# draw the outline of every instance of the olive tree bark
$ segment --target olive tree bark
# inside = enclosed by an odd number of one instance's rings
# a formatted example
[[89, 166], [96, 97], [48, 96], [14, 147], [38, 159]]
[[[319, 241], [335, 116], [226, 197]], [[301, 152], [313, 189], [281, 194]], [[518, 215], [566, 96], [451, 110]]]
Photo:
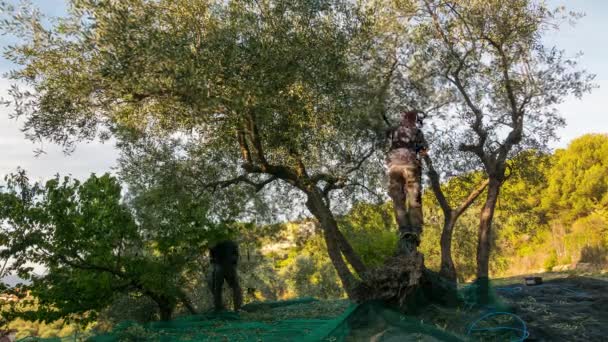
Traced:
[[477, 270], [478, 304], [487, 304], [489, 301], [489, 263], [491, 248], [491, 227], [497, 201], [499, 194], [502, 181], [500, 181], [494, 177], [490, 177], [487, 195], [480, 217], [480, 223], [478, 233], [477, 262]]
[[[243, 176], [231, 180], [213, 183], [214, 186], [226, 186], [240, 182], [244, 182], [254, 186], [258, 191], [271, 182], [278, 179], [282, 180], [302, 191], [307, 197], [306, 205], [310, 212], [320, 222], [329, 257], [338, 274], [344, 289], [348, 296], [352, 298], [356, 280], [344, 259], [348, 262], [359, 275], [363, 274], [367, 269], [350, 244], [340, 231], [334, 216], [330, 209], [328, 195], [329, 191], [345, 187], [344, 181], [332, 175], [322, 174], [313, 176], [309, 175], [303, 162], [295, 152], [292, 156], [296, 162], [292, 165], [273, 165], [266, 159], [255, 121], [255, 116], [250, 115], [238, 135], [238, 140], [243, 162], [243, 168], [247, 174], [265, 174], [271, 176], [265, 182], [256, 183]], [[324, 188], [319, 187], [320, 182], [326, 184]]]
[[[342, 252], [338, 237], [339, 232], [335, 218], [324, 202], [323, 199], [317, 191], [313, 190], [307, 194], [308, 199], [306, 203], [308, 209], [317, 219], [323, 228], [323, 233], [327, 248], [328, 253], [342, 283], [343, 287], [349, 298], [353, 298], [353, 288], [355, 284], [355, 279], [342, 257]], [[344, 239], [343, 244], [348, 242]]]
[[456, 208], [452, 208], [446, 198], [441, 185], [439, 175], [433, 165], [431, 158], [426, 154], [424, 158], [427, 169], [427, 175], [430, 180], [432, 190], [442, 210], [444, 217], [444, 223], [440, 240], [441, 254], [440, 275], [452, 281], [457, 281], [457, 273], [451, 253], [454, 227], [458, 219], [475, 201], [488, 185], [490, 179], [487, 179], [470, 192], [468, 197]]
[[160, 320], [163, 321], [167, 321], [171, 320], [172, 316], [175, 306], [175, 300], [163, 294], [161, 294], [145, 289], [140, 286], [135, 286], [140, 289], [141, 289], [143, 293], [154, 301], [157, 305], [159, 310]]
[[500, 187], [500, 182], [494, 178], [491, 178], [489, 184], [487, 197], [480, 215], [480, 225], [478, 235], [477, 260], [478, 267], [477, 270], [477, 277], [480, 278], [487, 277], [489, 273], [489, 260], [491, 243], [490, 230], [499, 193]]

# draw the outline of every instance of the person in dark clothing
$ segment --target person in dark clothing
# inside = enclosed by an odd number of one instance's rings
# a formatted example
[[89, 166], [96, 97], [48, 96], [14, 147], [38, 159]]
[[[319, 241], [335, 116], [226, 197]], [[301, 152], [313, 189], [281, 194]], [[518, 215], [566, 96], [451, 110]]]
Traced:
[[239, 282], [237, 272], [237, 266], [239, 255], [238, 246], [234, 241], [226, 240], [217, 244], [210, 249], [211, 266], [212, 272], [210, 278], [210, 282], [209, 286], [213, 294], [214, 307], [216, 311], [223, 310], [222, 292], [224, 281], [226, 281], [232, 290], [233, 294], [234, 310], [238, 311], [242, 305], [242, 291]]
[[389, 195], [393, 201], [395, 216], [399, 229], [399, 237], [398, 252], [406, 255], [416, 250], [420, 242], [420, 236], [422, 232], [421, 181], [421, 164], [419, 156], [425, 154], [428, 148], [421, 130], [417, 126], [419, 112], [413, 111], [403, 113], [401, 122], [398, 126], [390, 128], [387, 132], [387, 136], [390, 140], [391, 146], [386, 160], [389, 179]]

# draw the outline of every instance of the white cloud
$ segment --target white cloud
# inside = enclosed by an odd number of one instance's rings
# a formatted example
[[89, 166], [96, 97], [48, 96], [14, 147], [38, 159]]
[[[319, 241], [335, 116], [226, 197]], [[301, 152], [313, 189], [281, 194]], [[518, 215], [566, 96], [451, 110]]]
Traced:
[[[118, 152], [112, 142], [102, 144], [98, 142], [84, 143], [78, 145], [75, 152], [69, 155], [65, 155], [60, 146], [47, 143], [43, 145], [45, 153], [36, 157], [34, 151], [41, 146], [33, 143], [25, 138], [24, 133], [20, 131], [23, 122], [9, 119], [10, 108], [0, 107], [0, 177], [15, 171], [19, 167], [25, 169], [32, 179], [41, 180], [51, 178], [56, 174], [65, 175], [71, 175], [76, 178], [82, 179], [86, 178], [92, 173], [100, 174], [111, 171], [116, 164]], [[10, 82], [0, 78], [0, 97], [5, 96]]]

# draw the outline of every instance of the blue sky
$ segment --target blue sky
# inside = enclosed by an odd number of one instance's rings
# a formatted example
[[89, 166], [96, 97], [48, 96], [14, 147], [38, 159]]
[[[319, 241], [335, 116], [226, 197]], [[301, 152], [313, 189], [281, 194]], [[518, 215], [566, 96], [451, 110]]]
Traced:
[[[547, 43], [565, 49], [571, 56], [582, 50], [585, 54], [580, 60], [582, 67], [597, 75], [596, 82], [600, 87], [580, 100], [570, 98], [558, 108], [567, 121], [567, 126], [559, 131], [560, 140], [551, 145], [555, 148], [564, 147], [574, 138], [586, 133], [608, 133], [608, 112], [605, 105], [608, 95], [608, 37], [608, 0], [575, 0], [565, 1], [551, 0], [550, 5], [565, 5], [568, 9], [587, 14], [574, 27], [565, 24], [559, 32], [546, 37]], [[18, 166], [27, 170], [35, 179], [46, 179], [57, 173], [64, 175], [70, 174], [78, 178], [86, 178], [91, 172], [100, 173], [110, 171], [116, 164], [117, 153], [112, 144], [88, 143], [79, 145], [74, 153], [68, 156], [64, 155], [59, 147], [48, 144], [44, 144], [45, 154], [35, 158], [33, 150], [39, 147], [26, 140], [19, 129], [22, 123], [9, 120], [7, 108], [1, 107], [0, 112], [0, 177], [7, 173], [15, 171]], [[34, 0], [33, 3], [50, 16], [61, 15], [65, 10], [65, 0]], [[5, 96], [10, 82], [2, 78], [0, 82], [0, 96]], [[12, 66], [0, 57], [0, 73], [6, 73]], [[8, 41], [6, 37], [0, 37], [0, 46], [5, 46]], [[8, 0], [9, 3], [18, 3], [18, 0]]]

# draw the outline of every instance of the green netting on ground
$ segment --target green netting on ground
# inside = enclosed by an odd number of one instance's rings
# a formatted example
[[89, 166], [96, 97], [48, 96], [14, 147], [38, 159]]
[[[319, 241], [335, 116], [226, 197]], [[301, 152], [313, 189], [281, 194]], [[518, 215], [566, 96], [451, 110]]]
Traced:
[[124, 322], [116, 326], [110, 333], [60, 339], [25, 339], [21, 341], [68, 341], [85, 340], [93, 342], [128, 341], [286, 341], [378, 341], [458, 341], [471, 340], [494, 341], [523, 341], [527, 335], [526, 324], [508, 310], [500, 301], [493, 290], [484, 305], [478, 305], [480, 284], [472, 284], [460, 288], [458, 295], [465, 304], [452, 309], [435, 305], [427, 305], [415, 315], [405, 315], [379, 302], [372, 302], [356, 305], [345, 300], [319, 301], [312, 298], [304, 298], [287, 301], [263, 302], [248, 304], [241, 313], [227, 312], [185, 316], [166, 322], [153, 322], [143, 325], [132, 322]]
[[376, 302], [370, 302], [358, 306], [342, 323], [337, 329], [330, 333], [326, 339], [340, 341], [443, 341], [449, 342], [454, 341], [463, 341], [463, 338], [451, 333], [442, 330], [414, 317], [404, 315], [396, 311], [386, 308], [382, 303]]
[[[142, 326], [131, 323], [124, 323], [116, 327], [112, 333], [91, 337], [88, 341], [97, 342], [141, 339], [159, 341], [286, 341], [318, 341], [322, 340], [348, 317], [357, 306], [341, 301], [338, 305], [346, 309], [338, 316], [328, 317], [320, 310], [314, 310], [314, 305], [319, 302], [311, 298], [277, 302], [270, 302], [249, 304], [243, 308], [246, 312], [238, 314], [233, 312], [213, 313], [183, 317], [167, 322], [154, 322]], [[318, 317], [300, 317], [312, 315]]]

